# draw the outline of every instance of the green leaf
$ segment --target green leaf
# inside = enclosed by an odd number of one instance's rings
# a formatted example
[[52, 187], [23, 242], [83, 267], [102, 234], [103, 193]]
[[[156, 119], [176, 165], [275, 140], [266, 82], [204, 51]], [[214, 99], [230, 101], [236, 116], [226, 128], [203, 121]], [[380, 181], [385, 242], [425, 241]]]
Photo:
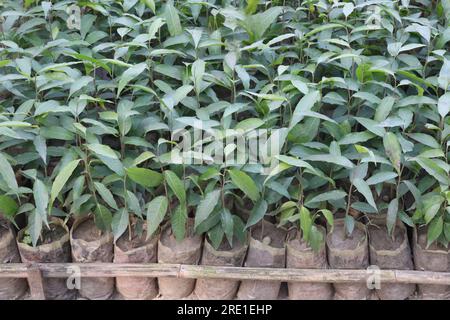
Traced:
[[448, 172], [447, 172], [437, 164], [434, 160], [422, 157], [415, 157], [417, 158], [413, 158], [422, 168], [437, 180], [441, 183], [445, 185], [449, 185], [449, 181]]
[[427, 248], [435, 241], [439, 238], [443, 231], [443, 220], [442, 215], [438, 217], [434, 218], [430, 223], [428, 227], [427, 238]]
[[94, 212], [95, 219], [95, 223], [98, 229], [102, 230], [103, 231], [109, 231], [111, 228], [112, 221], [113, 217], [111, 212], [110, 212], [108, 208], [100, 204], [98, 204]]
[[394, 172], [384, 171], [383, 172], [379, 172], [373, 175], [366, 181], [369, 186], [372, 185], [377, 185], [386, 181], [391, 180], [397, 177], [399, 175], [398, 174]]
[[115, 242], [123, 235], [127, 228], [129, 223], [129, 215], [128, 211], [124, 208], [122, 208], [116, 212], [112, 219], [111, 226], [114, 237]]
[[17, 192], [18, 190], [18, 186], [14, 172], [12, 167], [4, 155], [0, 152], [0, 174], [5, 181], [8, 186], [12, 191]]
[[309, 242], [312, 249], [316, 252], [318, 252], [320, 249], [324, 241], [324, 237], [322, 232], [314, 225], [311, 226], [310, 235], [310, 240]]
[[48, 191], [46, 186], [41, 180], [37, 179], [36, 179], [33, 186], [33, 192], [34, 200], [36, 208], [36, 212], [40, 215], [42, 221], [48, 226], [47, 211], [49, 200], [49, 196]]
[[386, 221], [388, 232], [391, 236], [396, 222], [397, 220], [398, 211], [399, 203], [398, 198], [393, 198], [395, 199], [392, 199], [388, 206], [387, 215], [387, 219]]
[[10, 221], [14, 219], [14, 217], [17, 212], [19, 207], [17, 203], [10, 197], [5, 195], [0, 195], [0, 214], [1, 214]]
[[227, 208], [223, 208], [221, 211], [221, 224], [227, 239], [231, 247], [233, 247], [234, 224], [234, 221], [231, 213]]
[[128, 177], [133, 181], [145, 187], [149, 187], [150, 188], [159, 186], [162, 183], [164, 176], [160, 173], [149, 169], [133, 167], [126, 170], [127, 174]]
[[346, 230], [348, 235], [351, 235], [354, 229], [355, 224], [355, 220], [354, 220], [353, 216], [349, 215], [346, 215], [344, 221], [345, 226], [345, 230]]
[[221, 192], [221, 190], [217, 189], [215, 190], [210, 192], [206, 194], [205, 198], [202, 199], [199, 204], [196, 211], [195, 220], [195, 228], [196, 228], [205, 220], [206, 220], [213, 211], [215, 207], [218, 203], [220, 198]]
[[253, 225], [254, 225], [263, 219], [264, 215], [267, 213], [268, 205], [267, 201], [261, 198], [257, 201], [252, 210], [249, 218], [246, 225], [246, 228], [248, 228]]
[[28, 216], [28, 223], [27, 230], [32, 240], [32, 243], [33, 247], [36, 247], [40, 237], [42, 229], [42, 219], [40, 215], [34, 210], [33, 209]]
[[244, 26], [253, 38], [255, 40], [261, 39], [269, 27], [274, 24], [277, 18], [283, 11], [282, 7], [272, 7], [267, 10], [263, 12], [249, 16], [245, 19]]
[[232, 182], [254, 202], [258, 201], [258, 200], [260, 196], [258, 189], [255, 183], [250, 176], [249, 176], [245, 173], [237, 169], [232, 169], [228, 171], [230, 175]]
[[125, 71], [120, 77], [119, 84], [118, 82], [117, 96], [120, 96], [120, 94], [126, 85], [132, 80], [138, 76], [147, 68], [147, 64], [145, 63], [140, 63], [136, 65], [134, 65]]
[[318, 154], [316, 155], [308, 155], [303, 158], [303, 160], [318, 161], [330, 163], [349, 168], [353, 168], [354, 164], [349, 160], [343, 156], [338, 155], [334, 154]]
[[313, 223], [310, 212], [306, 207], [302, 206], [299, 211], [300, 217], [300, 227], [302, 231], [302, 238], [303, 238], [305, 242], [309, 243], [310, 238], [310, 234], [312, 223]]
[[151, 201], [148, 205], [147, 210], [147, 240], [153, 235], [160, 225], [164, 218], [166, 214], [168, 207], [168, 199], [164, 196], [158, 196]]
[[76, 168], [81, 160], [79, 158], [78, 160], [74, 160], [66, 164], [61, 170], [56, 177], [52, 185], [52, 186], [50, 194], [50, 200], [49, 211], [52, 208], [54, 201], [58, 196], [61, 191], [66, 184], [73, 172]]
[[391, 132], [387, 132], [383, 139], [383, 143], [385, 151], [396, 171], [400, 174], [401, 154], [402, 150], [397, 138], [395, 134]]
[[34, 138], [33, 143], [34, 145], [36, 150], [45, 164], [47, 164], [47, 149], [46, 142], [45, 138], [39, 135], [38, 135]]
[[368, 130], [373, 133], [381, 137], [383, 137], [385, 134], [386, 133], [384, 128], [377, 125], [379, 124], [379, 123], [373, 120], [367, 118], [355, 117], [356, 120], [363, 126]]
[[353, 184], [360, 193], [364, 196], [366, 200], [373, 208], [377, 209], [372, 193], [369, 186], [366, 181], [358, 178], [353, 181]]
[[323, 192], [313, 198], [306, 201], [306, 204], [311, 204], [319, 202], [334, 200], [338, 200], [343, 198], [347, 196], [347, 193], [341, 190], [332, 190], [334, 191]]
[[445, 118], [450, 111], [450, 92], [447, 92], [447, 93], [441, 96], [438, 101], [438, 111], [441, 118]]
[[94, 184], [95, 188], [100, 195], [103, 200], [112, 208], [117, 210], [119, 209], [115, 200], [110, 190], [103, 184], [99, 182], [94, 182]]
[[258, 118], [248, 118], [244, 120], [243, 120], [236, 124], [235, 128], [233, 129], [237, 130], [241, 130], [248, 131], [256, 129], [262, 126], [265, 122], [262, 120]]
[[259, 0], [247, 0], [247, 5], [245, 9], [245, 13], [248, 15], [250, 15], [256, 12], [258, 4], [259, 4]]
[[222, 224], [218, 224], [208, 232], [208, 237], [214, 249], [218, 250], [219, 247], [222, 242], [224, 234], [224, 231], [221, 225]]
[[322, 213], [326, 220], [328, 225], [332, 227], [331, 228], [330, 232], [332, 232], [334, 228], [334, 219], [333, 214], [330, 210], [326, 209], [322, 209], [317, 212]]
[[133, 165], [136, 166], [154, 157], [155, 157], [154, 153], [153, 153], [149, 151], [144, 151], [133, 161]]
[[381, 122], [385, 120], [389, 115], [391, 111], [395, 101], [396, 100], [392, 97], [389, 96], [382, 99], [382, 100], [376, 109], [374, 119], [377, 122]]
[[290, 130], [305, 117], [305, 113], [311, 110], [311, 109], [315, 104], [317, 102], [320, 100], [320, 92], [316, 90], [317, 91], [312, 91], [307, 94], [300, 100], [295, 109], [290, 122], [289, 126], [289, 130]]
[[186, 207], [184, 203], [178, 205], [172, 215], [171, 220], [171, 224], [173, 232], [174, 235], [177, 241], [180, 241], [184, 239], [186, 232], [187, 212]]
[[145, 4], [147, 7], [151, 9], [154, 14], [156, 13], [156, 8], [154, 0], [141, 0], [141, 2]]
[[183, 31], [177, 9], [173, 6], [172, 2], [168, 2], [165, 7], [164, 16], [171, 36], [175, 36], [181, 34]]
[[184, 184], [178, 177], [175, 173], [169, 170], [165, 170], [167, 171], [164, 171], [164, 177], [171, 190], [173, 191], [175, 195], [179, 200], [181, 204], [185, 204], [186, 202], [186, 191], [184, 185]]
[[205, 62], [200, 59], [195, 61], [192, 65], [192, 74], [194, 82], [194, 88], [197, 95], [201, 94], [202, 89], [203, 77], [205, 73]]
[[93, 152], [97, 155], [113, 159], [118, 159], [118, 157], [115, 151], [110, 147], [106, 145], [98, 144], [88, 144], [87, 147]]
[[235, 215], [232, 216], [233, 220], [233, 225], [234, 229], [233, 232], [236, 237], [241, 244], [246, 244], [247, 242], [247, 234], [244, 222], [242, 220], [239, 216]]
[[408, 135], [408, 136], [424, 145], [428, 146], [435, 149], [439, 149], [440, 148], [440, 144], [431, 136], [423, 133], [412, 133]]

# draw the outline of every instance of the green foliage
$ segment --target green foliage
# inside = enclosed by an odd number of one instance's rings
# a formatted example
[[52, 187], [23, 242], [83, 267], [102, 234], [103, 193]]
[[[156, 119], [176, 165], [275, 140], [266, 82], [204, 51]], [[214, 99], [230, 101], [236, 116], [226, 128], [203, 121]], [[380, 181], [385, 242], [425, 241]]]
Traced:
[[[296, 226], [307, 243], [316, 250], [324, 240], [319, 225], [333, 226], [333, 214], [344, 212], [347, 232], [351, 233], [355, 221], [351, 212], [366, 215], [385, 213], [390, 234], [398, 218], [408, 225], [427, 225], [429, 244], [437, 242], [447, 245], [450, 240], [449, 154], [450, 118], [450, 56], [448, 51], [450, 8], [448, 1], [398, 2], [311, 1], [79, 1], [81, 17], [71, 16], [68, 10], [73, 1], [8, 1], [1, 6], [0, 64], [0, 214], [12, 221], [18, 213], [27, 215], [30, 242], [35, 245], [51, 214], [65, 217], [93, 215], [98, 229], [113, 231], [116, 240], [122, 236], [135, 218], [147, 223], [148, 237], [153, 236], [164, 221], [169, 221], [177, 240], [184, 239], [189, 216], [194, 219], [195, 232], [206, 234], [214, 247], [224, 242], [246, 241], [247, 230], [269, 215], [274, 216], [280, 226]], [[181, 140], [174, 138], [181, 129], [193, 133], [194, 129], [207, 133], [214, 132], [225, 140], [238, 134], [248, 140], [259, 129], [267, 130], [268, 137], [279, 140], [276, 156], [265, 156], [256, 163], [215, 163], [215, 142], [193, 138], [195, 145], [185, 152], [173, 147]], [[244, 221], [236, 215], [236, 205], [249, 204], [249, 217]], [[235, 143], [218, 149], [226, 156], [241, 155]], [[185, 161], [187, 156], [194, 158], [196, 163]]]

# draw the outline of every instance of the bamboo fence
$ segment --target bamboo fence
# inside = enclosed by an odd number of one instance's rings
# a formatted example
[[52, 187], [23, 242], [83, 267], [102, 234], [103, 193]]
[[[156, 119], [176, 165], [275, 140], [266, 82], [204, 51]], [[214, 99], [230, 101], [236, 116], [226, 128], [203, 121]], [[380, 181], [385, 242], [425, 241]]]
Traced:
[[357, 283], [366, 282], [376, 273], [381, 283], [405, 283], [443, 285], [450, 285], [450, 272], [439, 272], [408, 270], [336, 269], [305, 269], [271, 268], [233, 267], [155, 263], [147, 264], [88, 263], [38, 263], [34, 264], [16, 263], [0, 264], [0, 277], [27, 278], [32, 299], [40, 300], [45, 299], [42, 281], [43, 277], [58, 278], [67, 278], [72, 275], [74, 270], [79, 271], [81, 277], [125, 277], [129, 276], [136, 277], [160, 277], [226, 279], [243, 280], [258, 280], [292, 282], [328, 283]]

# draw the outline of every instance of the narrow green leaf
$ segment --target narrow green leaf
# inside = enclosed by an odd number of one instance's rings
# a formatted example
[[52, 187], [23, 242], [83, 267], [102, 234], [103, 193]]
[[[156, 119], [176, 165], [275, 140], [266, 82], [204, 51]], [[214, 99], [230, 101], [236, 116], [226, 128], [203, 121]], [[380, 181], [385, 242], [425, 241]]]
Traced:
[[402, 150], [398, 140], [395, 134], [391, 132], [387, 132], [383, 139], [383, 143], [385, 151], [392, 164], [398, 173], [400, 173], [401, 155]]
[[228, 171], [230, 175], [232, 182], [242, 191], [254, 202], [258, 201], [258, 200], [260, 196], [258, 189], [254, 181], [245, 173], [237, 169], [232, 169]]
[[159, 172], [144, 168], [140, 168], [134, 167], [126, 170], [128, 177], [133, 181], [145, 187], [149, 187], [149, 188], [158, 186], [162, 183], [163, 179], [163, 175]]
[[392, 234], [397, 219], [399, 202], [397, 198], [393, 198], [395, 199], [392, 199], [388, 206], [387, 214], [387, 218], [386, 222], [389, 235], [390, 234]]
[[246, 225], [246, 228], [248, 228], [253, 225], [254, 225], [263, 219], [264, 215], [267, 213], [268, 205], [267, 201], [261, 198], [257, 201], [252, 210], [249, 218]]
[[196, 211], [195, 219], [195, 223], [194, 227], [197, 228], [202, 222], [208, 218], [208, 217], [213, 211], [215, 207], [218, 203], [220, 198], [221, 192], [221, 190], [217, 189], [215, 190], [210, 192], [206, 194], [205, 198], [202, 199], [199, 204]]
[[173, 171], [167, 170], [165, 171], [164, 172], [164, 177], [171, 190], [173, 191], [175, 195], [179, 200], [181, 204], [185, 204], [186, 202], [186, 191], [184, 185], [184, 184]]
[[114, 236], [114, 240], [115, 242], [123, 235], [127, 228], [129, 223], [129, 215], [128, 211], [124, 208], [121, 208], [121, 209], [117, 211], [115, 215], [113, 216], [111, 224], [112, 232]]
[[164, 218], [166, 214], [168, 207], [168, 199], [164, 196], [158, 196], [151, 201], [148, 205], [147, 210], [147, 240], [153, 235], [160, 225]]
[[355, 179], [353, 182], [353, 184], [360, 193], [364, 196], [366, 200], [373, 208], [377, 209], [372, 193], [369, 186], [366, 181], [365, 181], [361, 179]]
[[19, 207], [17, 203], [10, 197], [6, 195], [0, 195], [0, 214], [4, 217], [11, 221], [14, 217]]
[[120, 79], [118, 84], [117, 95], [117, 96], [121, 96], [120, 95], [125, 86], [132, 80], [138, 76], [147, 68], [147, 64], [145, 63], [140, 63], [136, 65], [134, 65], [125, 71], [124, 73], [120, 75]]
[[168, 2], [166, 5], [164, 14], [169, 31], [169, 32], [171, 36], [175, 36], [181, 34], [183, 31], [177, 9], [173, 6], [172, 2]]
[[103, 231], [107, 231], [111, 230], [111, 226], [113, 217], [112, 214], [108, 208], [100, 204], [96, 207], [96, 208], [94, 212], [95, 216], [95, 223], [98, 229], [102, 230]]
[[14, 172], [12, 167], [4, 155], [0, 152], [0, 174], [8, 186], [12, 191], [17, 192], [18, 188], [18, 186]]
[[78, 160], [74, 160], [65, 165], [58, 174], [53, 182], [50, 194], [50, 202], [49, 209], [51, 210], [54, 201], [57, 197], [61, 191], [76, 168], [81, 160], [79, 158]]
[[36, 212], [41, 216], [41, 220], [48, 226], [48, 221], [47, 217], [48, 213], [47, 211], [49, 200], [49, 196], [48, 191], [46, 186], [41, 180], [37, 179], [36, 179], [33, 186], [33, 192], [34, 200], [36, 208]]
[[178, 205], [172, 215], [171, 220], [171, 224], [173, 233], [177, 241], [180, 241], [184, 239], [186, 232], [187, 212], [186, 207], [184, 203], [183, 203], [179, 205]]
[[95, 188], [100, 195], [103, 200], [112, 208], [118, 210], [118, 207], [116, 202], [114, 199], [114, 197], [109, 189], [103, 184], [99, 182], [94, 182], [94, 184]]

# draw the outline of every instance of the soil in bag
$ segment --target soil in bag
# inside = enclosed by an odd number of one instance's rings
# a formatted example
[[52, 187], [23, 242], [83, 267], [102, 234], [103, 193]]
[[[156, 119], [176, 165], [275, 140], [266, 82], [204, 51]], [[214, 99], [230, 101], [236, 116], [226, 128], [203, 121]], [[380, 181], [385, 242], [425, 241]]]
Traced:
[[[288, 240], [286, 246], [286, 258], [287, 268], [312, 269], [327, 269], [328, 265], [326, 251], [325, 241], [322, 242], [318, 251], [314, 251], [301, 237], [301, 233], [295, 229], [288, 233]], [[333, 286], [329, 283], [314, 283], [288, 282], [288, 292], [290, 300], [330, 300], [333, 295]], [[326, 235], [326, 231], [324, 227], [319, 227], [325, 240]]]
[[[250, 241], [247, 255], [245, 263], [245, 267], [260, 267], [285, 268], [285, 246], [286, 230], [282, 228], [278, 228], [274, 225], [264, 220], [259, 224], [252, 228], [250, 235]], [[278, 298], [281, 282], [277, 281], [243, 280], [238, 291], [237, 296], [238, 300], [274, 300]]]
[[[366, 269], [369, 265], [368, 239], [365, 225], [360, 222], [355, 222], [355, 226], [351, 235], [345, 235], [344, 219], [337, 219], [334, 223], [334, 231], [328, 233], [326, 241], [329, 265], [334, 269]], [[345, 283], [334, 283], [335, 292], [334, 299], [339, 300], [366, 300], [370, 295], [370, 291], [366, 283], [347, 284]]]
[[[413, 235], [413, 245], [415, 269], [423, 271], [446, 272], [448, 269], [448, 252], [446, 248], [436, 242], [432, 244], [427, 248], [427, 227], [415, 227]], [[420, 298], [427, 300], [442, 300], [448, 298], [447, 293], [448, 286], [442, 285], [418, 284], [418, 291]]]
[[[188, 219], [186, 236], [182, 241], [177, 241], [174, 236], [171, 229], [170, 224], [166, 224], [162, 230], [160, 239], [158, 243], [158, 262], [161, 263], [186, 264], [195, 265], [199, 263], [201, 257], [202, 241], [202, 237], [194, 234], [193, 227], [194, 222], [193, 219]], [[158, 278], [159, 292], [163, 299], [179, 299], [187, 297], [193, 292], [195, 285], [195, 279], [161, 277]]]
[[[388, 234], [385, 215], [375, 218], [371, 218], [371, 224], [368, 226], [370, 257], [371, 264], [383, 269], [413, 270], [413, 263], [406, 228], [401, 221], [397, 221], [392, 236]], [[377, 295], [381, 300], [404, 300], [414, 294], [415, 290], [415, 284], [393, 284], [380, 282], [380, 289], [375, 290]]]
[[[202, 265], [215, 266], [226, 266], [241, 267], [243, 264], [247, 250], [247, 244], [242, 244], [236, 239], [234, 239], [232, 249], [227, 239], [224, 239], [218, 249], [214, 249], [207, 239], [205, 240], [201, 262]], [[194, 292], [197, 298], [204, 300], [232, 300], [235, 296], [240, 282], [236, 280], [218, 279], [197, 279], [195, 290]]]
[[[9, 222], [4, 220], [0, 219], [0, 264], [13, 263], [20, 263], [21, 261], [19, 252], [17, 246], [14, 233], [11, 226]], [[21, 298], [27, 290], [27, 284], [26, 279], [20, 278], [0, 278], [0, 300], [13, 300]]]
[[[72, 252], [73, 262], [82, 263], [105, 262], [103, 263], [113, 262], [113, 236], [111, 232], [100, 231], [96, 226], [93, 219], [87, 217], [76, 220], [72, 227], [70, 235], [71, 239]], [[114, 292], [114, 278], [110, 277], [97, 277], [95, 278], [81, 278], [81, 282], [79, 292], [81, 297], [92, 300], [105, 300], [110, 298]]]
[[[157, 263], [157, 252], [158, 234], [154, 235], [146, 240], [147, 234], [145, 230], [139, 233], [133, 226], [132, 231], [132, 238], [130, 240], [128, 231], [117, 240], [114, 249], [114, 263]], [[147, 300], [155, 298], [158, 293], [157, 283], [156, 278], [151, 277], [147, 278], [139, 277], [116, 277], [116, 289], [125, 300]]]
[[[57, 218], [51, 218], [49, 222], [50, 229], [43, 227], [40, 239], [39, 239], [35, 248], [27, 242], [27, 237], [25, 233], [26, 229], [22, 229], [17, 236], [17, 243], [21, 257], [22, 262], [27, 263], [66, 263], [71, 262], [71, 258], [69, 236], [69, 230], [62, 220]], [[51, 278], [43, 277], [43, 286], [46, 299], [53, 300], [65, 300], [75, 298], [76, 290], [68, 285], [66, 278]]]

